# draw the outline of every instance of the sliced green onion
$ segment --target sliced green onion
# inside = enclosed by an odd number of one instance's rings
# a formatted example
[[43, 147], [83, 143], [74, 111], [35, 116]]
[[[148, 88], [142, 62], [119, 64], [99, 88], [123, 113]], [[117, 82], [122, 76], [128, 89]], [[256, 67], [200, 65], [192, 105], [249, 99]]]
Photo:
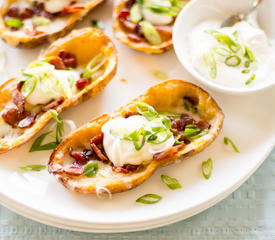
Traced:
[[186, 111], [189, 111], [190, 110], [189, 106], [185, 101], [184, 103], [184, 107]]
[[53, 132], [54, 131], [50, 131], [48, 132], [47, 132], [41, 135], [37, 138], [36, 138], [29, 151], [29, 152], [42, 151], [51, 150], [55, 149], [58, 145], [58, 143], [56, 142], [52, 142], [42, 145], [43, 140], [47, 137], [45, 136], [47, 136]]
[[169, 131], [168, 130], [166, 136], [163, 140], [159, 141], [158, 140], [157, 141], [158, 137], [156, 138], [154, 137], [154, 140], [150, 140], [148, 139], [152, 136], [156, 136], [155, 134], [150, 136], [147, 140], [147, 142], [149, 142], [153, 144], [157, 144], [155, 145], [160, 144], [166, 142], [173, 134]]
[[53, 119], [57, 122], [56, 131], [56, 141], [58, 144], [61, 143], [63, 134], [64, 134], [64, 125], [63, 120], [59, 114], [58, 114], [56, 110], [52, 110], [51, 108], [50, 112]]
[[221, 56], [225, 56], [223, 57], [228, 56], [231, 54], [231, 53], [232, 52], [227, 49], [222, 47], [216, 47], [218, 48], [213, 48], [214, 52]]
[[152, 71], [154, 77], [158, 78], [156, 79], [164, 80], [168, 78], [167, 72], [166, 74], [165, 72], [158, 70], [154, 70], [156, 71]]
[[103, 22], [99, 20], [92, 20], [91, 23], [92, 27], [97, 28], [103, 30], [104, 30], [104, 26], [105, 27]]
[[24, 26], [24, 23], [17, 18], [8, 18], [10, 19], [5, 19], [5, 24], [9, 26], [9, 27], [20, 28]]
[[195, 127], [194, 125], [187, 125], [184, 130], [184, 136], [189, 137], [193, 136], [199, 133], [200, 131], [200, 129]]
[[241, 71], [243, 72], [241, 73], [246, 74], [250, 72], [250, 70], [249, 69], [245, 69]]
[[27, 166], [22, 166], [18, 168], [22, 170], [25, 171], [40, 171], [46, 168], [46, 165], [25, 165]]
[[161, 179], [163, 183], [167, 185], [170, 189], [174, 190], [177, 189], [182, 188], [181, 184], [180, 184], [176, 178], [173, 178], [167, 175], [161, 175]]
[[171, 5], [176, 7], [180, 9], [181, 9], [186, 6], [187, 2], [186, 2], [179, 0], [170, 0]]
[[151, 106], [143, 102], [139, 102], [141, 103], [137, 103], [136, 106], [137, 111], [142, 115], [149, 121], [153, 120], [154, 118], [158, 117], [158, 112]]
[[181, 136], [179, 136], [179, 135], [175, 137], [175, 143], [173, 144], [179, 145], [177, 144], [182, 144], [183, 142], [184, 141], [179, 141], [179, 140]]
[[172, 125], [171, 120], [166, 116], [162, 116], [162, 121], [163, 125], [167, 128], [165, 129], [171, 129]]
[[140, 4], [136, 3], [131, 7], [130, 12], [130, 20], [135, 23], [137, 23], [141, 21], [143, 17], [142, 14], [142, 12]]
[[26, 98], [33, 92], [36, 86], [37, 82], [37, 78], [33, 77], [28, 77], [30, 78], [24, 79], [24, 83], [20, 91], [21, 91], [22, 95]]
[[162, 43], [162, 40], [160, 35], [153, 25], [150, 22], [146, 21], [141, 21], [140, 24], [142, 31], [146, 39], [150, 44], [154, 45], [158, 45]]
[[88, 177], [92, 177], [96, 176], [99, 166], [98, 168], [98, 163], [97, 163], [93, 161], [90, 161], [84, 165], [84, 175]]
[[[140, 131], [136, 131], [136, 130], [129, 134], [127, 135], [126, 133], [123, 137], [122, 140], [132, 141], [136, 150], [139, 151], [144, 145], [146, 140], [146, 136], [147, 136], [152, 133], [146, 131], [143, 127], [138, 130]], [[142, 138], [141, 142], [139, 145], [140, 140], [139, 140], [141, 136]]]
[[244, 65], [246, 68], [250, 68], [249, 67], [251, 63], [248, 59], [247, 61], [245, 61]]
[[244, 57], [246, 58], [251, 62], [257, 61], [256, 60], [255, 55], [253, 53], [251, 49], [246, 46], [245, 47], [245, 52]]
[[146, 194], [142, 196], [137, 199], [136, 202], [146, 204], [154, 204], [158, 202], [162, 199], [162, 197], [156, 194]]
[[149, 9], [153, 12], [159, 14], [166, 14], [172, 16], [177, 16], [178, 14], [179, 9], [176, 7], [170, 7], [157, 4], [149, 4], [151, 5], [147, 5], [145, 8]]
[[193, 136], [188, 137], [189, 139], [194, 140], [199, 138], [205, 135], [206, 134], [210, 132], [208, 131], [210, 130], [206, 129], [202, 131], [198, 134]]
[[250, 78], [244, 83], [247, 85], [248, 85], [255, 79], [256, 75], [257, 74], [252, 74]]
[[48, 18], [41, 16], [37, 16], [33, 18], [32, 19], [32, 24], [35, 26], [46, 26], [50, 24], [51, 22], [52, 21]]
[[211, 158], [210, 157], [207, 161], [203, 161], [202, 164], [202, 166], [201, 167], [203, 176], [207, 179], [209, 179], [211, 175], [213, 167], [213, 163]]
[[224, 137], [224, 144], [227, 145], [229, 144], [227, 143], [230, 143], [235, 152], [240, 153], [238, 149], [235, 144], [234, 144], [232, 140], [231, 141], [228, 137]]
[[227, 66], [234, 67], [238, 66], [238, 64], [239, 66], [241, 62], [241, 58], [236, 55], [234, 55], [226, 57], [225, 61], [224, 62]]
[[106, 57], [101, 53], [100, 53], [94, 57], [89, 63], [86, 68], [83, 74], [83, 77], [89, 79], [93, 76], [92, 75], [102, 67], [106, 61]]
[[214, 56], [212, 52], [203, 56], [205, 57], [203, 59], [206, 66], [208, 70], [209, 74], [212, 79], [215, 79], [216, 77], [216, 71], [217, 73], [216, 65], [216, 61]]

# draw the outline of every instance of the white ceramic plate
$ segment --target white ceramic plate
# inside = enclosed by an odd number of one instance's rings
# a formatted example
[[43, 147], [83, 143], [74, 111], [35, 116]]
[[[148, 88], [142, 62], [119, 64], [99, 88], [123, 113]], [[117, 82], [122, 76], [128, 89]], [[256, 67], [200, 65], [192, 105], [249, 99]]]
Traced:
[[[46, 171], [22, 173], [17, 167], [29, 164], [46, 164], [51, 152], [42, 152], [28, 153], [31, 142], [13, 151], [0, 155], [0, 202], [5, 206], [29, 218], [51, 225], [68, 229], [91, 232], [122, 232], [148, 229], [164, 225], [187, 218], [211, 206], [225, 197], [243, 183], [257, 168], [272, 149], [275, 141], [274, 110], [274, 88], [259, 94], [245, 97], [229, 96], [220, 93], [210, 92], [222, 108], [226, 116], [223, 131], [212, 145], [203, 152], [189, 160], [160, 169], [142, 185], [128, 192], [115, 194], [112, 201], [107, 202], [98, 200], [95, 195], [86, 196], [69, 192], [50, 175]], [[160, 55], [149, 55], [134, 51], [115, 41], [119, 55], [119, 67], [117, 75], [100, 95], [95, 98], [76, 107], [67, 110], [61, 115], [65, 119], [73, 119], [78, 127], [102, 113], [109, 112], [117, 109], [142, 93], [151, 86], [161, 81], [154, 78], [149, 71], [162, 69], [172, 78], [184, 79], [190, 81], [195, 81], [179, 64], [173, 51]], [[15, 49], [5, 46], [7, 51], [7, 76], [16, 76], [20, 71], [25, 66], [38, 55], [40, 49], [29, 50]], [[100, 19], [104, 21], [106, 26], [105, 32], [112, 37], [111, 18], [112, 1], [109, 0], [97, 9], [90, 15], [89, 19]], [[163, 196], [163, 200], [154, 205], [143, 205], [135, 203], [136, 198], [147, 193], [155, 193]], [[159, 180], [162, 173], [175, 177], [181, 182], [183, 188], [175, 191], [170, 190]], [[214, 160], [214, 167], [211, 180], [205, 180], [200, 171], [201, 162], [210, 157]], [[223, 136], [227, 136], [234, 140], [241, 153], [237, 154], [231, 148], [227, 149], [223, 143]], [[120, 82], [123, 77], [128, 82]], [[87, 26], [89, 21], [85, 21]]]

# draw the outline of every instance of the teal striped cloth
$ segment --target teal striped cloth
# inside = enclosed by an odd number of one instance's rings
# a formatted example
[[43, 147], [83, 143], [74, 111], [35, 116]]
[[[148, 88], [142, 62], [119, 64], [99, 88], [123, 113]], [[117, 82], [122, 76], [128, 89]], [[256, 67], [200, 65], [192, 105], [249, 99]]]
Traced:
[[275, 240], [275, 149], [251, 178], [236, 191], [220, 203], [198, 215], [174, 224], [164, 227], [152, 230], [138, 232], [117, 234], [97, 234], [76, 232], [64, 230], [44, 225], [30, 220], [18, 215], [3, 207], [0, 207], [0, 240], [89, 240], [172, 240], [254, 240], [258, 239], [263, 240]]

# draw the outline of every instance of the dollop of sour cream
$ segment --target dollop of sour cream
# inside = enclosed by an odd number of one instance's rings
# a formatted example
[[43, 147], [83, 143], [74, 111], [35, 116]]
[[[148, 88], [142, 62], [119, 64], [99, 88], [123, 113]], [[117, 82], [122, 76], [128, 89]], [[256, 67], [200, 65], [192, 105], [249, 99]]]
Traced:
[[62, 96], [65, 98], [71, 98], [76, 91], [75, 83], [79, 78], [79, 72], [72, 70], [56, 70], [54, 66], [47, 63], [43, 63], [43, 64], [25, 69], [24, 73], [29, 75], [36, 79], [35, 84], [36, 82], [34, 89], [26, 99], [27, 102], [32, 105], [45, 104], [51, 101], [59, 98]]
[[118, 130], [124, 133], [129, 134], [134, 131], [138, 131], [140, 128], [144, 127], [144, 129], [149, 131], [153, 127], [162, 126], [161, 122], [157, 119], [152, 121], [148, 121], [145, 117], [139, 115], [135, 115], [128, 118], [119, 117], [111, 120], [106, 123], [102, 126], [102, 132], [104, 133], [103, 144], [106, 153], [111, 162], [116, 166], [122, 166], [126, 164], [139, 165], [143, 163], [152, 159], [154, 154], [160, 152], [164, 151], [173, 146], [175, 140], [173, 136], [172, 136], [164, 142], [159, 144], [154, 144], [146, 141], [144, 145], [140, 150], [136, 150], [132, 141], [124, 140], [121, 139], [121, 136], [111, 133]]
[[[220, 25], [224, 19], [211, 19], [203, 22], [196, 26], [191, 32], [189, 41], [191, 62], [193, 67], [202, 75], [210, 80], [229, 87], [240, 88], [249, 87], [266, 80], [271, 77], [275, 78], [275, 71], [274, 67], [275, 57], [275, 48], [270, 43], [264, 31], [258, 25], [256, 13], [249, 15], [247, 20], [238, 23], [231, 27], [227, 27], [221, 28]], [[220, 34], [229, 36], [234, 41], [241, 47], [237, 52], [233, 52], [224, 44], [220, 42], [214, 37]], [[250, 61], [245, 52], [247, 48], [255, 59], [254, 61]], [[227, 59], [230, 55], [235, 57]]]
[[143, 15], [144, 19], [148, 21], [154, 25], [166, 25], [170, 24], [173, 20], [173, 17], [170, 15], [161, 13], [161, 14], [153, 12], [153, 11], [145, 7], [148, 5], [154, 4], [166, 7], [171, 7], [171, 2], [168, 0], [145, 0], [144, 2], [144, 6], [145, 6], [142, 10]]

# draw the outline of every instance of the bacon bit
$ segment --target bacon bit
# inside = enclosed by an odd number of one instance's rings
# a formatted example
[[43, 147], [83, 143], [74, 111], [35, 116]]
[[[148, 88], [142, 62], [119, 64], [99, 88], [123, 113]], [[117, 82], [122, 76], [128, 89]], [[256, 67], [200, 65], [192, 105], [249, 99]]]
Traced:
[[24, 118], [24, 117], [21, 116], [23, 112], [21, 110], [21, 112], [16, 108], [13, 108], [9, 109], [2, 114], [2, 118], [3, 118], [5, 122], [13, 127], [16, 127], [18, 122]]
[[63, 103], [65, 99], [64, 98], [62, 95], [59, 99], [55, 100], [42, 108], [42, 112], [47, 112], [47, 111], [56, 107]]
[[88, 85], [89, 84], [89, 80], [86, 78], [82, 78], [77, 81], [76, 82], [76, 86], [78, 89], [82, 89]]
[[129, 18], [130, 12], [131, 11], [127, 8], [123, 8], [125, 9], [122, 9], [119, 15], [119, 19], [121, 20], [125, 20], [128, 16]]
[[129, 171], [136, 171], [138, 169], [139, 165], [137, 165], [127, 164], [122, 167]]
[[185, 144], [186, 143], [183, 143], [181, 144], [170, 148], [165, 151], [158, 153], [154, 154], [153, 157], [154, 160], [159, 161], [165, 159], [169, 159], [171, 158], [181, 150], [184, 148]]
[[21, 92], [19, 90], [15, 89], [12, 93], [13, 97], [12, 95], [12, 100], [13, 102], [17, 107], [19, 111], [24, 111], [25, 99]]
[[50, 60], [50, 64], [54, 65], [56, 69], [61, 70], [66, 70], [67, 68], [64, 63], [60, 57], [55, 57], [54, 59]]
[[179, 133], [180, 132], [176, 129], [172, 128], [170, 131], [172, 132], [174, 136], [177, 136]]
[[92, 144], [98, 144], [103, 142], [103, 139], [104, 135], [102, 131], [100, 134], [93, 137], [90, 142]]
[[59, 57], [61, 58], [63, 62], [66, 67], [76, 68], [77, 66], [77, 60], [75, 55], [66, 51], [63, 48], [59, 53]]
[[142, 42], [143, 40], [144, 39], [138, 36], [138, 35], [134, 33], [129, 33], [131, 34], [127, 34], [128, 39], [131, 41], [138, 43], [138, 42]]
[[19, 7], [15, 6], [13, 6], [9, 8], [6, 14], [6, 16], [11, 17], [19, 18], [20, 14], [19, 11]]
[[20, 15], [20, 19], [24, 20], [25, 19], [32, 18], [35, 13], [34, 10], [33, 10], [29, 8], [25, 8], [24, 10]]
[[161, 34], [166, 35], [168, 37], [172, 36], [172, 26], [154, 26], [157, 31]]
[[67, 174], [73, 176], [79, 176], [83, 174], [84, 172], [84, 171], [83, 167], [72, 165], [68, 166], [65, 167], [63, 171]]
[[201, 130], [210, 129], [211, 126], [212, 125], [207, 122], [206, 121], [200, 120], [201, 121], [196, 121], [195, 126], [199, 128]]
[[129, 118], [130, 116], [139, 115], [141, 115], [137, 112], [127, 112], [124, 117], [125, 118]]
[[117, 173], [122, 173], [126, 174], [130, 172], [126, 169], [122, 167], [114, 166], [112, 168], [112, 172], [113, 171]]
[[191, 141], [183, 135], [180, 135], [179, 141], [183, 141], [186, 145], [191, 143]]
[[128, 0], [126, 3], [126, 7], [129, 9], [131, 9], [132, 5], [133, 6], [135, 2], [135, 0]]
[[107, 162], [105, 163], [109, 162], [109, 160], [101, 151], [97, 146], [96, 144], [92, 143], [91, 142], [91, 146], [94, 151], [99, 158], [102, 162]]
[[182, 114], [181, 117], [181, 119], [183, 122], [184, 127], [189, 124], [194, 124], [195, 122], [195, 120], [193, 118], [186, 114]]
[[18, 125], [19, 128], [27, 128], [31, 127], [34, 123], [37, 116], [36, 114], [31, 114], [29, 115], [19, 122]]
[[81, 152], [73, 151], [73, 150], [70, 146], [69, 151], [69, 155], [77, 161], [75, 162], [79, 165], [85, 165], [88, 161], [89, 160], [87, 156], [83, 153], [85, 152]]
[[134, 23], [127, 19], [119, 18], [119, 19], [121, 23], [128, 31], [132, 31], [132, 32], [136, 30], [137, 26], [138, 25]]
[[24, 31], [26, 35], [32, 36], [36, 36], [41, 34], [45, 32], [41, 31], [39, 31], [35, 28], [34, 28], [31, 30], [27, 28], [28, 29], [24, 29], [26, 30]]
[[66, 14], [79, 12], [79, 11], [84, 9], [86, 7], [77, 4], [73, 4], [73, 5], [65, 7], [62, 11], [62, 13], [65, 13]]
[[137, 26], [135, 30], [135, 32], [138, 36], [144, 40], [145, 40], [145, 36], [144, 35], [140, 24], [137, 24]]
[[25, 82], [21, 81], [17, 84], [17, 90], [20, 91], [24, 83]]

